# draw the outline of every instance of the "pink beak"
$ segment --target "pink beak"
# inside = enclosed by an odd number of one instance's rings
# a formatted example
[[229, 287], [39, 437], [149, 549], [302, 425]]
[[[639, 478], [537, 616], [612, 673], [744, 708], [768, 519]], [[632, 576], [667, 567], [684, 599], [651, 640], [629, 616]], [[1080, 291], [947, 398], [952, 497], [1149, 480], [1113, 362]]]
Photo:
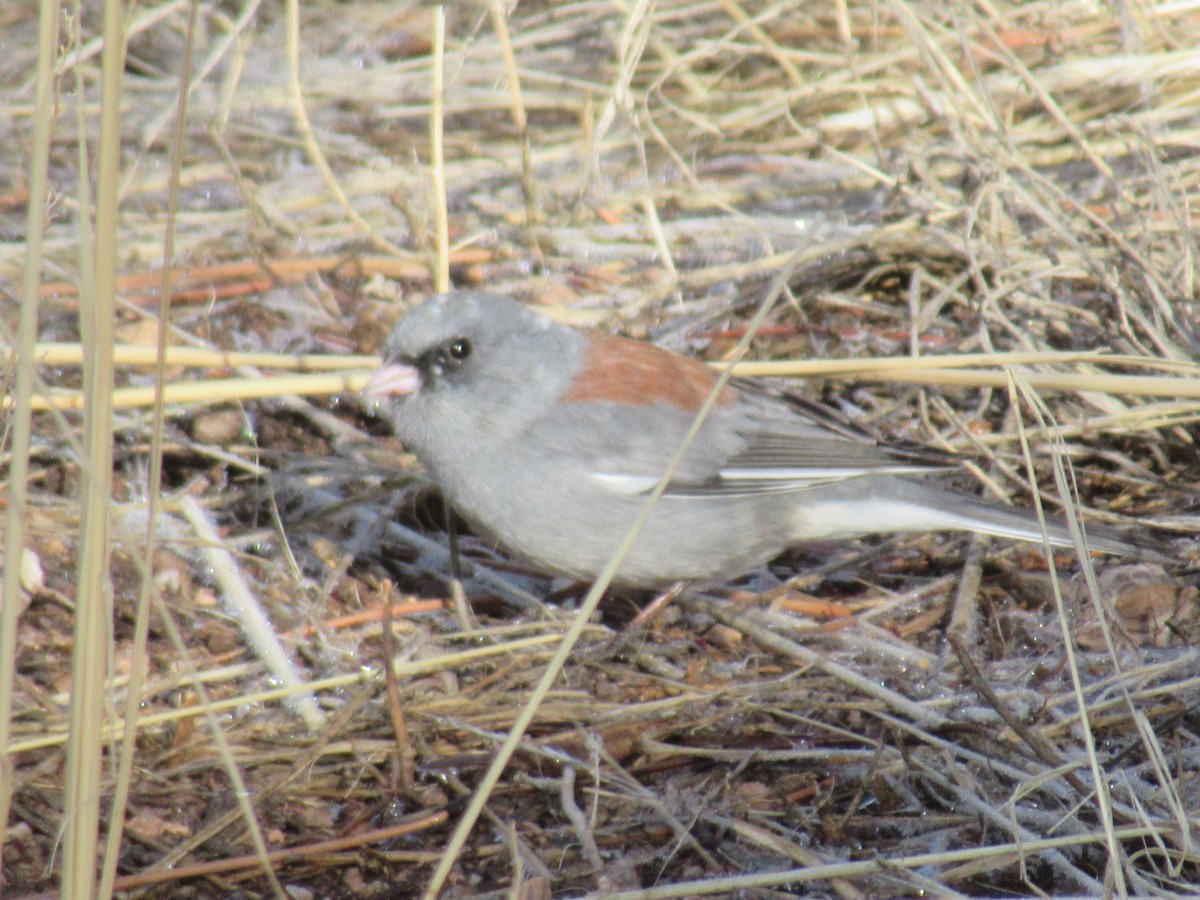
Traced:
[[366, 399], [379, 401], [394, 397], [410, 395], [420, 389], [422, 382], [420, 371], [416, 367], [398, 362], [392, 362], [384, 365], [374, 373], [362, 390], [362, 394]]

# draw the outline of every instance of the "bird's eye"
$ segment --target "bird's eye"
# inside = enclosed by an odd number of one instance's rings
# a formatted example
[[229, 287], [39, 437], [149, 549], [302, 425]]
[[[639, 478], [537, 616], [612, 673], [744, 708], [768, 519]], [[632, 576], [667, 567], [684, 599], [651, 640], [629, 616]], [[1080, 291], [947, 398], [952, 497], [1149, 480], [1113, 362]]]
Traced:
[[471, 343], [466, 337], [455, 337], [433, 346], [422, 355], [423, 365], [425, 369], [436, 375], [453, 373], [472, 355], [473, 348]]

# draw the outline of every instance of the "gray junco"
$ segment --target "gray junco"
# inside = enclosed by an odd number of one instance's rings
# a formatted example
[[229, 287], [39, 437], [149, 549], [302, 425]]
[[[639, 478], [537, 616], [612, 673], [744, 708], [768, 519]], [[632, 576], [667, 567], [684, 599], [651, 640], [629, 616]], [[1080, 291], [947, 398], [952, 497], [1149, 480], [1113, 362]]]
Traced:
[[[510, 298], [476, 292], [437, 296], [405, 314], [387, 340], [384, 363], [363, 390], [392, 421], [396, 434], [426, 467], [448, 500], [476, 529], [542, 569], [584, 579], [598, 575], [620, 544], [717, 380], [714, 371], [700, 362], [638, 341], [577, 331], [532, 311]], [[1029, 541], [1042, 541], [1041, 526], [1031, 513], [986, 502], [909, 476], [936, 471], [935, 455], [881, 443], [823, 408], [736, 379], [726, 385], [617, 576], [619, 583], [644, 586], [741, 574], [798, 542], [906, 531], [965, 530]], [[1092, 531], [1088, 543], [1093, 550], [1143, 556], [1147, 553], [1115, 534]], [[1053, 545], [1071, 546], [1066, 527], [1051, 523], [1048, 534]]]

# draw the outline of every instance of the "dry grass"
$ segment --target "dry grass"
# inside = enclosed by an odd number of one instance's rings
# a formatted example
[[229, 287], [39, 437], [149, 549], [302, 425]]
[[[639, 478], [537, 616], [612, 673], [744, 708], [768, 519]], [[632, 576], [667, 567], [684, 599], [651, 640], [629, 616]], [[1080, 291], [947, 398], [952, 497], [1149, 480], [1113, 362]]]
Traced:
[[[66, 18], [54, 79], [36, 79], [39, 20], [27, 4], [1, 13], [7, 53], [0, 61], [0, 319], [18, 353], [6, 427], [7, 599], [0, 625], [0, 694], [5, 704], [3, 895], [87, 891], [93, 876], [129, 896], [419, 896], [444, 882], [444, 896], [628, 896], [1189, 895], [1200, 882], [1200, 628], [1196, 584], [1198, 250], [1190, 220], [1197, 184], [1200, 7], [1132, 5], [716, 2], [452, 5], [441, 52], [433, 9], [406, 3], [246, 6], [139, 5], [125, 60], [104, 56], [101, 20]], [[718, 361], [728, 356], [776, 278], [792, 265], [782, 298], [750, 344], [753, 358], [890, 433], [963, 452], [993, 493], [1027, 499], [1029, 458], [1048, 508], [1089, 506], [1101, 520], [1150, 523], [1182, 560], [1177, 570], [1062, 557], [1057, 579], [1034, 550], [932, 536], [800, 549], [738, 583], [684, 595], [638, 634], [618, 634], [646, 598], [610, 595], [590, 620], [575, 613], [585, 589], [553, 583], [464, 534], [458, 587], [442, 514], [411, 460], [352, 397], [393, 319], [440, 280], [510, 292], [573, 323], [623, 332]], [[508, 736], [515, 752], [487, 797], [475, 791]], [[251, 633], [232, 596], [259, 608], [275, 627]], [[557, 678], [542, 680], [566, 633], [579, 635]], [[1063, 496], [1054, 462], [1070, 461], [1079, 497]], [[118, 147], [120, 170], [88, 185]], [[114, 397], [110, 440], [99, 396]], [[119, 114], [100, 95], [119, 82]], [[103, 386], [110, 349], [117, 391]]]

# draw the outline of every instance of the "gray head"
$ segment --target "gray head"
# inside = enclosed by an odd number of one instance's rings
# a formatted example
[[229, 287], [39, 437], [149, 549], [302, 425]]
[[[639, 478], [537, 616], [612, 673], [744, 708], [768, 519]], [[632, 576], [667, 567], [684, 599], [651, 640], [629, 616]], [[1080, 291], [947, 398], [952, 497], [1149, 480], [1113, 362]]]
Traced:
[[438, 295], [409, 311], [394, 328], [385, 345], [385, 363], [364, 389], [364, 396], [381, 402], [397, 433], [420, 457], [430, 450], [453, 452], [455, 442], [474, 444], [479, 440], [517, 432], [565, 389], [583, 354], [584, 335], [530, 310], [512, 298], [475, 292]]

